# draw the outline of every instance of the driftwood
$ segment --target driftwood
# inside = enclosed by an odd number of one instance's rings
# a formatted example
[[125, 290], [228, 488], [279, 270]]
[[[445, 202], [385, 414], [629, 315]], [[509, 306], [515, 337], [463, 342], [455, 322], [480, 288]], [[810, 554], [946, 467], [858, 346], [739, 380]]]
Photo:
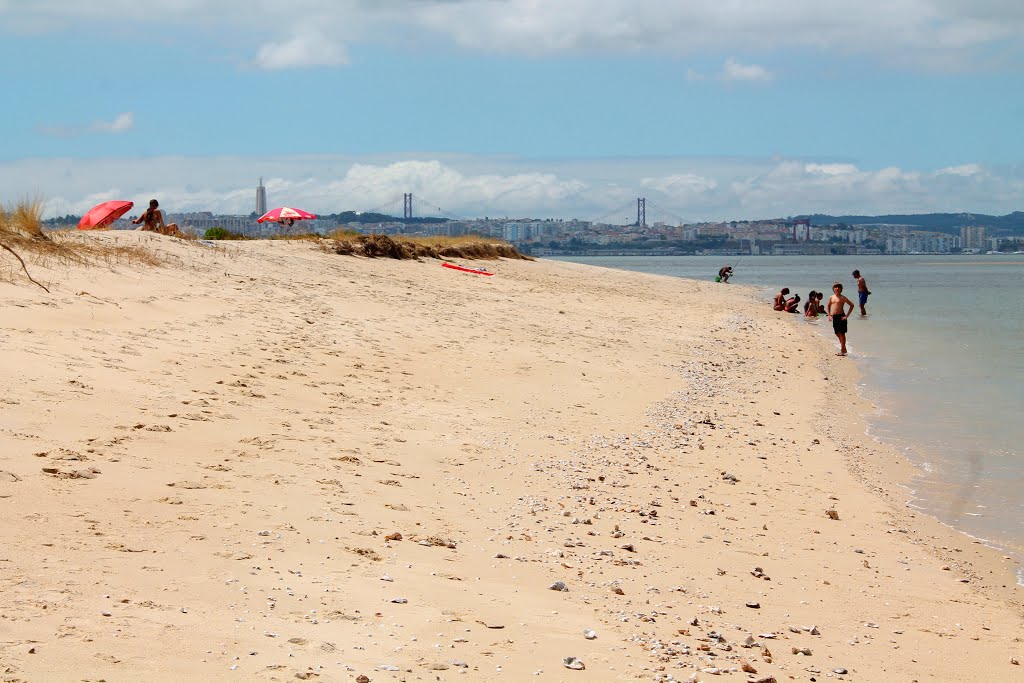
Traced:
[[7, 245], [1, 242], [0, 243], [0, 247], [12, 254], [20, 263], [26, 276], [30, 281], [38, 286], [48, 293], [51, 291], [45, 286], [37, 281], [31, 276], [23, 259], [17, 252]]

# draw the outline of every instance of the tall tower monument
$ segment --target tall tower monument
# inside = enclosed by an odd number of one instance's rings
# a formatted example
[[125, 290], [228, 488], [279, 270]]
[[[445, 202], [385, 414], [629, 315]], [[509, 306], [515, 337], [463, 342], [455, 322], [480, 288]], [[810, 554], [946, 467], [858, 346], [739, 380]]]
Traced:
[[258, 186], [256, 190], [256, 212], [258, 216], [261, 216], [267, 212], [266, 197], [265, 187], [263, 186], [262, 177], [260, 177]]

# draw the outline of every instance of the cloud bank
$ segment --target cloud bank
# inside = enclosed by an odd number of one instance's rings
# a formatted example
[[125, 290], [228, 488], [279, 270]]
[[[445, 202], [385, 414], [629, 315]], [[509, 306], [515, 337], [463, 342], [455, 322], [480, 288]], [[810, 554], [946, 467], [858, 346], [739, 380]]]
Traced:
[[647, 198], [647, 220], [668, 222], [777, 217], [808, 213], [855, 214], [908, 213], [941, 211], [1004, 214], [1019, 209], [1024, 190], [1024, 168], [991, 168], [975, 164], [921, 171], [896, 168], [862, 169], [850, 163], [788, 159], [673, 158], [546, 161], [443, 155], [433, 159], [357, 158], [326, 155], [264, 158], [234, 157], [193, 158], [175, 157], [107, 160], [31, 159], [0, 163], [0, 184], [16, 195], [44, 196], [48, 215], [80, 214], [102, 200], [127, 199], [142, 203], [155, 196], [171, 212], [207, 210], [219, 213], [246, 214], [254, 210], [256, 174], [263, 174], [269, 205], [294, 205], [319, 213], [374, 210], [401, 215], [403, 193], [414, 194], [414, 215], [442, 215], [466, 218], [503, 216], [623, 221], [635, 211], [636, 197]]

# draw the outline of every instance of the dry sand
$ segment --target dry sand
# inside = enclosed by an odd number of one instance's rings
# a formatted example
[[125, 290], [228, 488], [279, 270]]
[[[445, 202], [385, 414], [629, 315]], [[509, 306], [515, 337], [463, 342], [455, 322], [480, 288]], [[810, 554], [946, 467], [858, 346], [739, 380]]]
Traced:
[[[744, 288], [547, 262], [488, 262], [491, 278], [441, 268], [438, 261], [402, 262], [325, 254], [306, 242], [227, 243], [216, 248], [154, 235], [106, 232], [78, 238], [144, 244], [165, 266], [74, 267], [29, 261], [34, 275], [53, 289], [49, 295], [18, 277], [0, 284], [3, 395], [0, 399], [0, 681], [355, 681], [570, 681], [695, 680], [1024, 681], [1021, 592], [1013, 586], [1014, 562], [904, 507], [902, 458], [865, 436], [855, 366], [796, 316], [776, 315]], [[570, 655], [584, 662], [584, 671], [564, 668]]]

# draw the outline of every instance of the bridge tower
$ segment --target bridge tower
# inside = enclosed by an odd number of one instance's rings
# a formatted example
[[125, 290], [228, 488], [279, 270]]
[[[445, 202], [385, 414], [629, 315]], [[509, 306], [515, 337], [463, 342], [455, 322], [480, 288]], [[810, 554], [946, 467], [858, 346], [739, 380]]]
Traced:
[[636, 225], [639, 227], [646, 227], [645, 207], [646, 207], [646, 198], [637, 198], [637, 220]]
[[404, 193], [403, 196], [404, 205], [403, 212], [403, 219], [409, 219], [413, 218], [412, 200], [413, 196], [412, 193]]

